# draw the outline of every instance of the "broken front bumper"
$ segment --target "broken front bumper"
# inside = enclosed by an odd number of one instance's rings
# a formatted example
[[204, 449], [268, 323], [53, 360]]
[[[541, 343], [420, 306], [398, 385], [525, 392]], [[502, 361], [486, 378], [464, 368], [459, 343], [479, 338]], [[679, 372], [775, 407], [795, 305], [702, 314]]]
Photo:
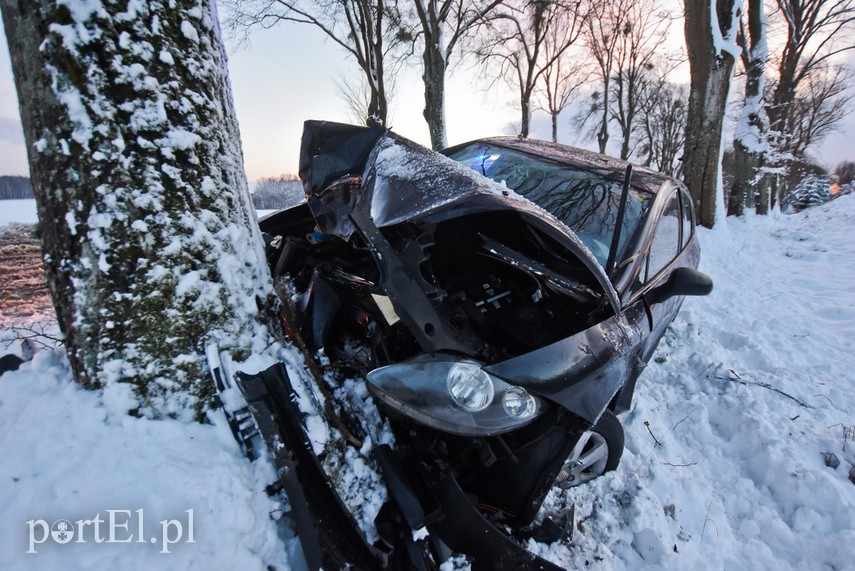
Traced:
[[[385, 523], [387, 546], [369, 545], [352, 516], [342, 502], [312, 449], [302, 425], [302, 416], [292, 397], [294, 391], [284, 366], [277, 364], [257, 374], [238, 374], [236, 383], [267, 447], [289, 500], [308, 569], [333, 568], [375, 569], [397, 567], [406, 560], [413, 569], [434, 569], [454, 552], [469, 556], [475, 569], [513, 569], [559, 570], [557, 566], [533, 554], [485, 518], [450, 474], [435, 482], [413, 482], [394, 450], [385, 445], [376, 447], [374, 453], [397, 513]], [[416, 539], [425, 527], [430, 533], [422, 539]], [[389, 521], [398, 522], [398, 529], [389, 530]]]

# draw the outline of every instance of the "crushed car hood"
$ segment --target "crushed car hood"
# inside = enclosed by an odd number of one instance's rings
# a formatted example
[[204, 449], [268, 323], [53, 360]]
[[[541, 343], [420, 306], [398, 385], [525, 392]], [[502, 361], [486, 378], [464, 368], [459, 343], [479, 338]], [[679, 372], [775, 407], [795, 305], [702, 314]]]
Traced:
[[[321, 232], [347, 239], [357, 230], [352, 218], [356, 214], [368, 214], [378, 228], [430, 218], [435, 221], [448, 217], [493, 210], [513, 210], [524, 216], [547, 232], [564, 236], [563, 241], [596, 277], [602, 285], [615, 312], [620, 311], [620, 303], [614, 287], [595, 257], [572, 230], [550, 213], [503, 185], [495, 182], [439, 153], [424, 148], [385, 129], [360, 127], [320, 121], [307, 121], [304, 126], [300, 162], [300, 174], [309, 207]], [[360, 185], [348, 184], [359, 176]]]

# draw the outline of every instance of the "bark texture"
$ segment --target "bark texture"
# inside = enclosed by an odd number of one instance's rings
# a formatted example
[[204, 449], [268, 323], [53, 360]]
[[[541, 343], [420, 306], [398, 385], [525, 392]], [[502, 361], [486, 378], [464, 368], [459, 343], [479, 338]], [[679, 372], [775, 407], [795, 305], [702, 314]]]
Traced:
[[[722, 130], [734, 61], [733, 53], [721, 49], [729, 36], [735, 37], [735, 21], [734, 0], [705, 0], [704, 2], [685, 2], [685, 33], [691, 77], [685, 148], [683, 157], [684, 179], [693, 199], [700, 224], [710, 228], [715, 224], [718, 191], [720, 176]], [[711, 10], [710, 2], [714, 3]]]
[[237, 127], [215, 9], [209, 0], [108, 1], [95, 2], [0, 0], [14, 71], [43, 239], [46, 273], [74, 375], [86, 387], [105, 387], [129, 398], [128, 406], [150, 416], [199, 414], [211, 395], [204, 359], [204, 344], [212, 339], [241, 356], [264, 349], [270, 338], [260, 318], [257, 300], [267, 298], [270, 287], [254, 213], [250, 207]]
[[425, 102], [423, 115], [428, 125], [432, 149], [437, 150], [447, 147], [447, 141], [445, 117], [445, 93], [446, 55], [441, 44], [441, 28], [442, 22], [438, 21], [436, 13], [431, 11], [424, 12], [420, 11], [419, 15], [421, 19], [424, 36], [423, 59], [423, 75]]

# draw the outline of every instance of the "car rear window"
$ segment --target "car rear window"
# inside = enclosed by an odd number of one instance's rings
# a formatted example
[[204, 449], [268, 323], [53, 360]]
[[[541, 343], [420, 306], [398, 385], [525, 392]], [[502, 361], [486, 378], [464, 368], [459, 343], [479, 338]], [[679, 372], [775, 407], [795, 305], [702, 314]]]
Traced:
[[[606, 264], [616, 222], [623, 181], [616, 181], [592, 172], [578, 169], [505, 148], [486, 144], [476, 144], [459, 149], [448, 156], [497, 182], [504, 183], [510, 188], [554, 215], [577, 234], [602, 265]], [[630, 187], [616, 259], [618, 263], [627, 255], [627, 245], [638, 227], [651, 201], [652, 195]]]

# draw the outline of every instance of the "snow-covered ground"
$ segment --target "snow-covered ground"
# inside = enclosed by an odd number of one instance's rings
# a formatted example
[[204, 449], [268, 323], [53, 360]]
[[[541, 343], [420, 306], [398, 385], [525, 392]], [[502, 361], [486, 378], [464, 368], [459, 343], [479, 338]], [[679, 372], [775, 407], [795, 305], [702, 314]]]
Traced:
[[[575, 503], [576, 528], [570, 543], [531, 544], [529, 548], [566, 567], [614, 569], [855, 569], [855, 486], [848, 476], [855, 463], [855, 310], [855, 196], [847, 196], [796, 215], [732, 220], [715, 231], [699, 230], [703, 250], [701, 268], [715, 279], [715, 290], [710, 297], [688, 299], [639, 383], [634, 409], [626, 416], [627, 447], [618, 470], [587, 486], [549, 497], [546, 508], [555, 511]], [[76, 388], [61, 354], [44, 351], [32, 362], [0, 379], [0, 569], [127, 569], [168, 568], [288, 569], [289, 540], [280, 541], [269, 514], [281, 509], [263, 493], [273, 476], [268, 464], [253, 465], [242, 459], [221, 417], [209, 426], [126, 417], [115, 397]], [[107, 520], [113, 511], [117, 539], [133, 534], [133, 543], [95, 543], [93, 524], [83, 525], [83, 543], [60, 544], [50, 537], [30, 550], [30, 528], [37, 540], [58, 520]], [[140, 513], [144, 514], [144, 539], [155, 543], [136, 543]], [[181, 523], [183, 536], [164, 551], [163, 537], [176, 538]], [[823, 453], [835, 454], [840, 466], [827, 467]], [[194, 544], [186, 542], [192, 508]]]
[[[745, 220], [727, 220], [727, 226], [711, 232], [701, 229], [702, 269], [713, 277], [716, 287], [710, 298], [688, 298], [640, 381], [634, 408], [625, 419], [627, 446], [619, 470], [552, 503], [575, 502], [578, 526], [572, 546], [532, 546], [554, 561], [580, 568], [588, 562], [606, 569], [855, 569], [855, 483], [848, 479], [855, 460], [855, 244], [851, 238], [855, 220], [855, 197], [848, 196], [801, 213], [776, 219], [750, 216]], [[825, 465], [823, 453], [833, 453], [841, 464], [835, 469]]]
[[0, 226], [15, 222], [34, 224], [38, 221], [38, 217], [35, 199], [20, 199], [18, 200], [0, 200]]

